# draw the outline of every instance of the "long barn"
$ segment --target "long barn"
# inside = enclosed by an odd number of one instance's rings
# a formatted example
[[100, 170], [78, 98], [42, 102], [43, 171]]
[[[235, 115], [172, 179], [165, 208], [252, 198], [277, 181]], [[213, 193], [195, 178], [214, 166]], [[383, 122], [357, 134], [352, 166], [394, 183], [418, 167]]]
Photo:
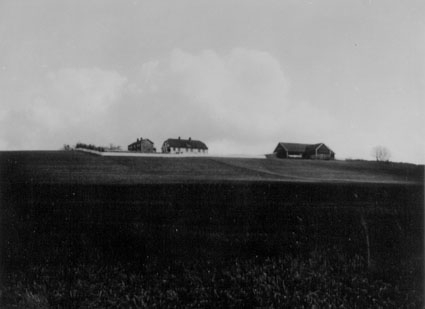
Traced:
[[208, 154], [208, 148], [204, 142], [196, 140], [194, 140], [189, 137], [189, 139], [181, 139], [180, 137], [177, 139], [168, 139], [163, 143], [162, 148], [162, 153], [183, 154]]
[[292, 143], [280, 142], [276, 147], [273, 153], [279, 158], [291, 158], [310, 159], [329, 160], [333, 160], [335, 157], [335, 153], [327, 146], [324, 143], [308, 144]]

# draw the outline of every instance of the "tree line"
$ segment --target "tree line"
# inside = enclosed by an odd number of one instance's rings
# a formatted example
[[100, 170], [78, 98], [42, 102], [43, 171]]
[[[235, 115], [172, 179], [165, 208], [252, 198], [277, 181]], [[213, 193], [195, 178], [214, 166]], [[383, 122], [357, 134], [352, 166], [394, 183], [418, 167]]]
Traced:
[[104, 152], [106, 148], [97, 146], [91, 144], [77, 143], [75, 147], [76, 148], [92, 150], [102, 152]]

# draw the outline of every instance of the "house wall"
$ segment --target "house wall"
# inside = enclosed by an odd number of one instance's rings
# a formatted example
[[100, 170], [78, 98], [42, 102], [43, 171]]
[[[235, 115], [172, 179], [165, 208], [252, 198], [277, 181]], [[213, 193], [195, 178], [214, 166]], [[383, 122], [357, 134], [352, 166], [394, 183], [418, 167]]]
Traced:
[[140, 151], [144, 153], [151, 153], [155, 151], [153, 145], [153, 144], [148, 141], [144, 140], [139, 143], [140, 147]]
[[128, 150], [131, 151], [136, 151], [144, 153], [150, 153], [155, 152], [154, 144], [146, 140], [141, 140], [143, 141], [135, 142], [128, 146]]
[[128, 148], [129, 151], [137, 151], [138, 149], [137, 144], [135, 143], [133, 143], [129, 145]]
[[164, 142], [161, 148], [162, 153], [169, 153], [170, 151], [169, 146], [167, 142]]

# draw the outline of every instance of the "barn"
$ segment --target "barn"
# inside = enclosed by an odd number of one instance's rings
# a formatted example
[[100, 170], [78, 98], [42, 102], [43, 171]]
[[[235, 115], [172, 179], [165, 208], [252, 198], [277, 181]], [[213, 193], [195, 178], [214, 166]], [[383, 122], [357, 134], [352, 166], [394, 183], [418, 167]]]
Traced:
[[335, 159], [335, 153], [327, 146], [324, 143], [308, 144], [292, 143], [280, 142], [276, 147], [273, 153], [278, 158], [291, 158], [308, 159], [331, 160]]
[[162, 148], [162, 153], [185, 154], [208, 154], [208, 148], [204, 142], [198, 140], [194, 140], [189, 137], [189, 139], [181, 139], [179, 136], [177, 139], [173, 138], [168, 139], [163, 143]]
[[151, 153], [156, 152], [156, 149], [154, 147], [154, 143], [150, 140], [149, 139], [137, 138], [137, 140], [128, 146], [128, 151], [133, 151], [145, 153]]

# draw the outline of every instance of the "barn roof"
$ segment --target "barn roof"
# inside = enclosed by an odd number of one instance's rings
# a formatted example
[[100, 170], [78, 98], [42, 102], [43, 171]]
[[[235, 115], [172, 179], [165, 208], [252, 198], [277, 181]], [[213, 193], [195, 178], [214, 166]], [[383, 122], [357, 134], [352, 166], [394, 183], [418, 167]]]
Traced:
[[187, 148], [204, 149], [208, 149], [208, 148], [205, 143], [204, 143], [201, 141], [189, 139], [168, 139], [163, 143], [167, 142], [170, 147], [181, 148]]
[[323, 143], [319, 143], [315, 144], [309, 145], [306, 147], [306, 152], [314, 152], [315, 150], [319, 148], [323, 145], [333, 153], [334, 153], [328, 146]]
[[311, 144], [306, 146], [305, 150], [306, 152], [310, 151], [314, 151], [321, 145], [323, 145], [323, 143], [319, 143], [315, 144]]
[[279, 146], [279, 145], [291, 153], [296, 153], [300, 154], [310, 152], [314, 152], [319, 146], [324, 145], [331, 151], [333, 152], [332, 150], [323, 143], [309, 144], [291, 143], [281, 142], [277, 145]]
[[304, 153], [309, 144], [292, 143], [280, 142], [279, 145], [281, 146], [289, 152], [300, 153]]

